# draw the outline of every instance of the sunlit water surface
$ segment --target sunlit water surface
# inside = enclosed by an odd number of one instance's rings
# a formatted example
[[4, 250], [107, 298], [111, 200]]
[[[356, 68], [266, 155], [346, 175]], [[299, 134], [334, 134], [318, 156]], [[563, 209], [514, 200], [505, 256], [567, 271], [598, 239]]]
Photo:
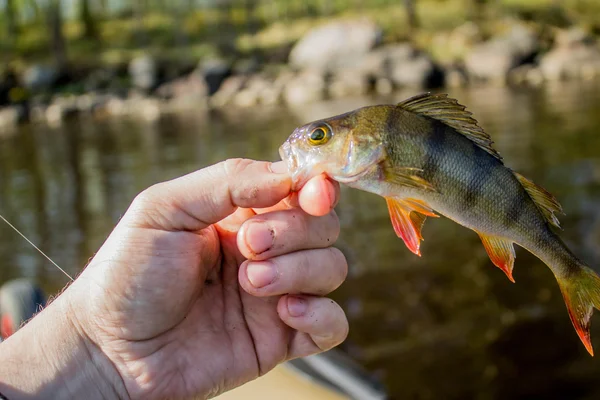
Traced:
[[[383, 198], [346, 188], [337, 210], [342, 222], [342, 234], [338, 244], [350, 260], [350, 278], [333, 296], [344, 306], [350, 320], [351, 334], [342, 348], [381, 378], [396, 399], [600, 399], [600, 360], [589, 357], [572, 329], [559, 290], [549, 269], [523, 249], [517, 249], [514, 285], [491, 264], [476, 234], [445, 219], [429, 219], [425, 228], [421, 259], [408, 251], [392, 230]], [[402, 93], [386, 99], [366, 98], [316, 104], [297, 110], [234, 111], [226, 113], [192, 113], [164, 118], [156, 123], [124, 119], [95, 119], [84, 117], [54, 127], [31, 125], [0, 135], [0, 211], [72, 275], [77, 274], [102, 243], [136, 194], [155, 182], [173, 178], [230, 157], [276, 160], [278, 147], [297, 125], [369, 104], [398, 101], [414, 93]], [[598, 269], [600, 260], [600, 84], [551, 85], [540, 89], [477, 88], [449, 92], [469, 108], [495, 141], [507, 164], [556, 195], [565, 209], [562, 236], [574, 252]], [[36, 279], [49, 294], [57, 291], [68, 282], [60, 272], [4, 224], [0, 223], [0, 281], [22, 276]], [[600, 318], [596, 318], [592, 334], [596, 347], [600, 349]]]

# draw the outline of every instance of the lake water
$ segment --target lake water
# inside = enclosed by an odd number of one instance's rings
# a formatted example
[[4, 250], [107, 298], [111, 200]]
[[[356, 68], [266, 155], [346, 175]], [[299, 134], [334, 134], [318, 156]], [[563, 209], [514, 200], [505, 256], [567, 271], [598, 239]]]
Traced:
[[[349, 258], [350, 274], [346, 283], [332, 295], [347, 311], [352, 331], [342, 348], [381, 378], [396, 399], [600, 399], [600, 360], [589, 357], [572, 328], [557, 285], [549, 269], [524, 250], [518, 248], [514, 274], [517, 284], [510, 283], [501, 271], [491, 264], [476, 234], [443, 218], [427, 220], [421, 258], [411, 254], [394, 234], [383, 198], [346, 188], [337, 210], [343, 224], [339, 246]], [[276, 160], [278, 147], [297, 125], [366, 105], [401, 101], [414, 91], [385, 98], [365, 98], [315, 104], [287, 112], [282, 109], [182, 114], [151, 122], [128, 119], [95, 119], [84, 116], [55, 127], [31, 125], [0, 135], [0, 212], [71, 274], [77, 274], [97, 250], [136, 194], [157, 181], [173, 178], [230, 157]], [[474, 88], [449, 91], [469, 108], [494, 140], [507, 165], [554, 193], [564, 207], [562, 237], [575, 253], [599, 271], [600, 262], [600, 84], [585, 83], [546, 86], [538, 89]], [[4, 224], [0, 223], [0, 281], [23, 276], [36, 279], [48, 293], [54, 293], [67, 283], [67, 278]], [[593, 318], [592, 340], [600, 350], [600, 317]]]

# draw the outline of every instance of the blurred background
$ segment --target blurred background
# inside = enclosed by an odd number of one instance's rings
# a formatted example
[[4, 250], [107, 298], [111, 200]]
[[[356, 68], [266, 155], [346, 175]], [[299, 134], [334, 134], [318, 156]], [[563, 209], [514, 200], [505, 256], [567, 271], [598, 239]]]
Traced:
[[[71, 0], [0, 0], [0, 212], [68, 272], [75, 276], [99, 248], [136, 193], [157, 181], [173, 178], [232, 156], [276, 160], [278, 147], [298, 125], [367, 105], [396, 102], [426, 90], [447, 92], [468, 107], [490, 135], [508, 165], [555, 194], [565, 208], [562, 236], [572, 250], [598, 271], [600, 261], [600, 123], [600, 0], [188, 0], [171, 1]], [[536, 258], [518, 248], [513, 285], [491, 264], [476, 234], [445, 219], [430, 220], [424, 229], [423, 258], [415, 257], [394, 234], [383, 199], [366, 193], [345, 189], [337, 210], [343, 226], [339, 246], [351, 262], [349, 280], [332, 295], [347, 311], [352, 331], [340, 350], [383, 384], [391, 399], [600, 399], [600, 362], [588, 356], [572, 327], [552, 273]], [[64, 276], [6, 225], [0, 221], [0, 284], [23, 278], [53, 295], [68, 282]], [[592, 341], [600, 347], [600, 321], [594, 318]]]

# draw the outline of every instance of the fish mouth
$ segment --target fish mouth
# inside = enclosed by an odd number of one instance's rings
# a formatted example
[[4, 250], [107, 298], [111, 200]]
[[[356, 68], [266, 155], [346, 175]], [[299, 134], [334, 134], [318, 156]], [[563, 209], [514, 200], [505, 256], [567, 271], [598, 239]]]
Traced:
[[294, 153], [290, 144], [288, 140], [280, 146], [279, 150], [279, 154], [282, 160], [285, 162], [289, 172], [292, 173], [297, 170], [298, 164], [297, 156]]
[[279, 154], [282, 160], [286, 163], [287, 167], [292, 179], [292, 190], [297, 191], [307, 180], [308, 182], [309, 177], [306, 171], [299, 168], [299, 164], [298, 155], [294, 152], [292, 147], [288, 140], [280, 146], [279, 150]]
[[368, 167], [362, 171], [356, 174], [348, 176], [331, 176], [331, 178], [340, 183], [344, 183], [345, 184], [354, 182], [359, 179], [366, 175], [369, 171]]

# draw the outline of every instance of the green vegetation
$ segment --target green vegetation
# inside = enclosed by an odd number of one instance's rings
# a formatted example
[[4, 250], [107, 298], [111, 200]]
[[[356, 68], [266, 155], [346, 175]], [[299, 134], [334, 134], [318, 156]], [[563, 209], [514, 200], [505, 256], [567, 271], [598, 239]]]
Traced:
[[[18, 68], [32, 62], [59, 62], [65, 56], [72, 65], [122, 64], [141, 51], [149, 52], [163, 59], [174, 60], [196, 60], [204, 56], [217, 55], [233, 57], [254, 52], [261, 54], [290, 45], [312, 27], [334, 18], [370, 17], [384, 28], [386, 41], [394, 41], [409, 39], [424, 47], [432, 48], [435, 35], [450, 31], [470, 20], [478, 25], [484, 37], [492, 35], [502, 29], [505, 18], [510, 17], [556, 27], [579, 25], [592, 32], [600, 33], [600, 2], [596, 0], [307, 0], [261, 0], [197, 1], [193, 0], [170, 2], [163, 0], [128, 1], [116, 0], [62, 2], [58, 0], [0, 0], [0, 28], [0, 62], [10, 64]], [[443, 48], [431, 50], [443, 58], [447, 55]]]

